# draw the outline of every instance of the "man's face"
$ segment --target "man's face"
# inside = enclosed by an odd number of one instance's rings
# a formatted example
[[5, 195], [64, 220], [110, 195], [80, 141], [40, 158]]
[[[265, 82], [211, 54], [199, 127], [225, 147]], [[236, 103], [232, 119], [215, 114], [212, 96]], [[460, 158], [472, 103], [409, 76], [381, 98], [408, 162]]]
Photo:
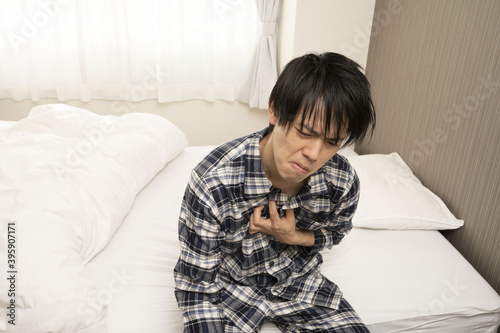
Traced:
[[273, 111], [270, 109], [269, 119], [271, 124], [275, 125], [272, 136], [272, 142], [276, 169], [281, 181], [296, 184], [301, 183], [320, 168], [331, 158], [338, 152], [345, 137], [345, 132], [338, 136], [342, 139], [335, 143], [336, 133], [336, 126], [332, 126], [331, 133], [323, 134], [324, 129], [322, 117], [316, 117], [316, 123], [313, 116], [305, 120], [301, 129], [301, 115], [299, 115], [291, 125], [288, 131], [283, 127], [277, 125], [277, 119]]

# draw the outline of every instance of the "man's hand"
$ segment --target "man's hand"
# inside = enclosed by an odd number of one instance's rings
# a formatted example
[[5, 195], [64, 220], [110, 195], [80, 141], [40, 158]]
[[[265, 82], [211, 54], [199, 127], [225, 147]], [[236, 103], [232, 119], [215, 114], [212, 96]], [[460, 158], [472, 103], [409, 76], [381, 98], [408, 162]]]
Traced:
[[279, 215], [275, 201], [269, 200], [269, 219], [262, 218], [261, 213], [265, 206], [260, 206], [254, 209], [253, 213], [250, 217], [249, 233], [253, 234], [258, 232], [262, 232], [273, 236], [280, 242], [291, 245], [314, 246], [314, 235], [312, 231], [308, 230], [300, 230], [296, 229], [296, 222], [293, 209], [287, 210], [283, 218]]

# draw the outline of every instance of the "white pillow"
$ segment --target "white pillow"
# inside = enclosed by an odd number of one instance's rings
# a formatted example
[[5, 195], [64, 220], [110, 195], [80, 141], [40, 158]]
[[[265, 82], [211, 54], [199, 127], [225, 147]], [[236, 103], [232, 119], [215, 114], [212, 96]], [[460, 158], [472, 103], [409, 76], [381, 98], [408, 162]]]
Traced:
[[338, 152], [338, 154], [345, 156], [343, 157], [358, 156], [358, 155], [354, 150], [354, 146], [350, 145], [351, 146], [346, 146], [341, 148]]
[[358, 174], [361, 186], [359, 204], [353, 219], [353, 226], [377, 229], [411, 229], [438, 230], [455, 229], [463, 226], [463, 220], [456, 219], [441, 199], [424, 186], [415, 176], [400, 156], [396, 152], [388, 155], [379, 154], [348, 156], [349, 161]]

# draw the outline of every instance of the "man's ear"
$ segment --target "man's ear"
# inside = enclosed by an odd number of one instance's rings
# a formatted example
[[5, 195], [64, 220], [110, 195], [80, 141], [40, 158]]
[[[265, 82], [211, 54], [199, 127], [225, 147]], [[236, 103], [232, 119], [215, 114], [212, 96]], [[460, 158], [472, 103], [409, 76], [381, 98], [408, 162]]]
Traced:
[[278, 118], [274, 110], [274, 108], [272, 104], [270, 102], [268, 106], [268, 111], [269, 123], [272, 125], [276, 125], [277, 123]]

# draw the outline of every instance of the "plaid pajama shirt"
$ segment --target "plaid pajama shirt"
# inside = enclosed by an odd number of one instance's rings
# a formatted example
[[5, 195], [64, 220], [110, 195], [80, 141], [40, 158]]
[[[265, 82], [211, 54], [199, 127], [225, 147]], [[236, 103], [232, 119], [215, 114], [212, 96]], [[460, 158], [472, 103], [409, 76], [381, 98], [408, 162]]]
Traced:
[[[174, 271], [177, 301], [183, 312], [186, 332], [257, 332], [266, 320], [271, 320], [285, 332], [368, 332], [355, 312], [343, 298], [340, 289], [320, 273], [322, 258], [319, 251], [330, 248], [339, 243], [352, 227], [351, 220], [356, 208], [359, 196], [359, 181], [354, 171], [344, 157], [336, 155], [319, 170], [310, 176], [307, 185], [291, 198], [273, 186], [265, 174], [260, 158], [259, 142], [267, 133], [267, 129], [221, 145], [204, 158], [193, 171], [184, 196], [179, 219], [179, 237], [181, 253]], [[248, 234], [249, 218], [256, 207], [267, 204], [268, 200], [275, 200], [280, 214], [289, 209], [294, 209], [297, 229], [313, 230], [316, 242], [312, 248], [282, 244], [266, 233]]]

